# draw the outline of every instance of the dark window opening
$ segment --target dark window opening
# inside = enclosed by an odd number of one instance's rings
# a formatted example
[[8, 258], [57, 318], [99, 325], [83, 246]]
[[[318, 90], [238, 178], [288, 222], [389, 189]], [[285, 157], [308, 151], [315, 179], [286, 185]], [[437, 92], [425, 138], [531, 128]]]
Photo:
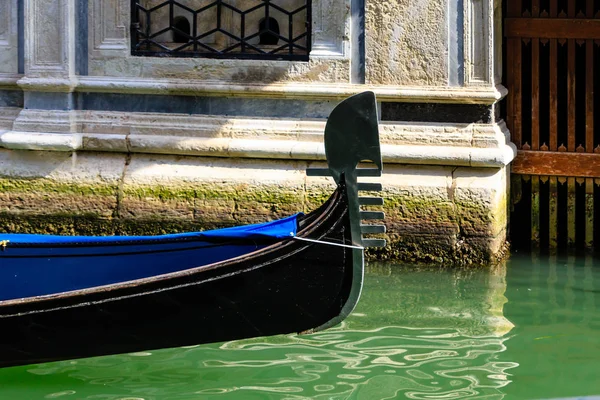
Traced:
[[131, 40], [132, 56], [235, 58], [308, 61], [311, 43], [311, 0], [258, 0], [249, 5], [237, 0], [217, 0], [211, 3], [175, 0], [166, 0], [159, 4], [154, 0], [131, 0]]
[[173, 30], [173, 43], [187, 43], [190, 38], [191, 29], [189, 21], [184, 17], [179, 16], [174, 19]]
[[268, 18], [264, 18], [260, 21], [259, 26], [260, 36], [260, 40], [259, 44], [264, 45], [277, 45], [279, 38], [280, 31], [278, 22], [274, 18], [270, 17]]

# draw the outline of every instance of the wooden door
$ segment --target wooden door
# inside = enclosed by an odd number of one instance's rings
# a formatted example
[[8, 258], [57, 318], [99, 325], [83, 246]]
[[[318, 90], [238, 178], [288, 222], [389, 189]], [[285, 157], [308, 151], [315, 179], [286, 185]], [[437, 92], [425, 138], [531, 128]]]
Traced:
[[[516, 194], [523, 187], [522, 207], [528, 207], [530, 238], [534, 245], [542, 244], [551, 248], [580, 246], [591, 248], [600, 231], [598, 220], [600, 173], [600, 0], [507, 0], [504, 28], [507, 55], [505, 76], [508, 89], [506, 119], [514, 142], [519, 150], [512, 167], [513, 174], [520, 175], [520, 181], [513, 179]], [[524, 222], [513, 218], [513, 227]]]

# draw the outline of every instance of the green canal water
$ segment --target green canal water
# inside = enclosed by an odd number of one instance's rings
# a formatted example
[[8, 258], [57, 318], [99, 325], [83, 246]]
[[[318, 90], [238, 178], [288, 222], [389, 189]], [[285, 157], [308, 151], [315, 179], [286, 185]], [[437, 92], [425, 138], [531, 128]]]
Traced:
[[355, 312], [340, 326], [322, 333], [302, 336], [292, 335], [38, 365], [0, 370], [0, 399], [99, 399], [103, 400], [264, 399], [363, 399], [374, 400], [399, 398], [422, 399], [540, 399], [600, 395], [600, 261], [589, 258], [540, 258], [516, 255], [505, 265], [489, 271], [430, 270], [387, 264], [370, 265], [362, 298]]

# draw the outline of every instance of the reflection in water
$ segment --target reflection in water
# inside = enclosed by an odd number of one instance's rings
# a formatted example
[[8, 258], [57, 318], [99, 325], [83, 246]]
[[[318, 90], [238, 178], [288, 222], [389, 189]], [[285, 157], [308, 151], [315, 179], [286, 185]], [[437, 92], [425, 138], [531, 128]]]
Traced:
[[370, 399], [411, 398], [415, 399], [502, 398], [503, 388], [510, 384], [509, 371], [518, 365], [509, 359], [500, 360], [498, 356], [505, 350], [513, 326], [503, 315], [506, 270], [466, 272], [462, 271], [419, 270], [386, 264], [370, 266], [363, 295], [356, 312], [340, 326], [318, 334], [281, 336], [124, 355], [45, 364], [0, 370], [0, 392], [2, 398], [23, 399], [47, 398], [123, 400], [130, 399]]
[[[267, 339], [226, 343], [221, 346], [222, 351], [214, 353], [215, 359], [206, 359], [201, 365], [212, 369], [223, 368], [231, 371], [231, 376], [237, 376], [242, 369], [257, 368], [259, 376], [264, 368], [269, 368], [277, 378], [269, 381], [271, 390], [286, 391], [288, 399], [319, 398], [319, 392], [326, 391], [322, 398], [347, 398], [351, 394], [351, 398], [380, 399], [393, 398], [400, 393], [409, 398], [423, 399], [464, 397], [485, 394], [498, 394], [497, 389], [508, 384], [505, 370], [515, 365], [494, 361], [493, 355], [504, 350], [503, 339], [494, 336], [482, 337], [466, 337], [451, 329], [390, 327], [369, 330], [345, 329], [336, 334], [314, 335], [299, 338], [290, 336], [284, 342], [273, 343]], [[199, 393], [213, 393], [217, 390], [231, 395], [223, 398], [246, 398], [246, 394], [233, 392], [256, 390], [256, 386], [225, 382], [230, 385], [207, 388]], [[319, 384], [324, 381], [330, 382], [325, 391]]]

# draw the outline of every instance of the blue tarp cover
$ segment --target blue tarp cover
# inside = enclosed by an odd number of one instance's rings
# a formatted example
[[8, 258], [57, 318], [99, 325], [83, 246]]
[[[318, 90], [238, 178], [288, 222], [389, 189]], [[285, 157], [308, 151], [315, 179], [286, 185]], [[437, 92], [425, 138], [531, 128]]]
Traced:
[[295, 236], [297, 231], [297, 217], [302, 214], [297, 214], [286, 218], [265, 223], [242, 226], [199, 232], [190, 232], [175, 234], [148, 236], [70, 236], [54, 235], [32, 234], [6, 234], [0, 233], [0, 241], [9, 241], [9, 243], [17, 244], [21, 243], [52, 244], [115, 243], [134, 241], [152, 241], [177, 239], [186, 238], [196, 238], [249, 239], [272, 238], [280, 239]]

